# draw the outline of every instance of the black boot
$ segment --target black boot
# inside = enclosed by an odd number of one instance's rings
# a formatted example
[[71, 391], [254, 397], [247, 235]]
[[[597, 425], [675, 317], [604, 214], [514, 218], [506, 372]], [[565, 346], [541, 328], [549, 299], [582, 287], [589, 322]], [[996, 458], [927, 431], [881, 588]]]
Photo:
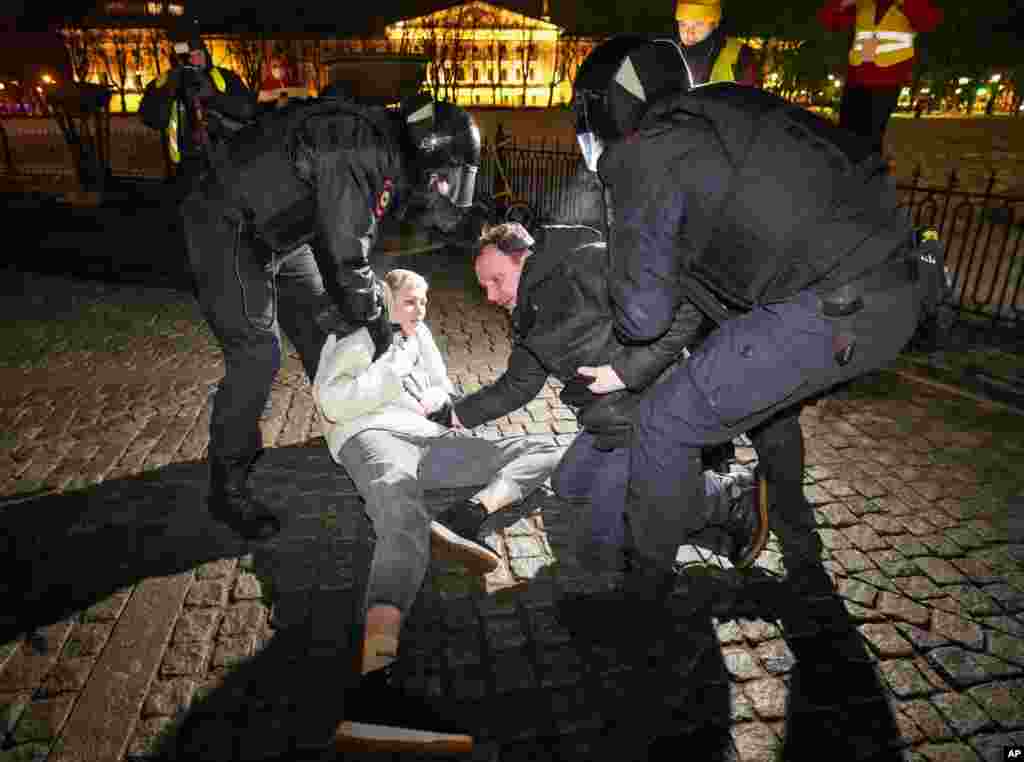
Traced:
[[346, 719], [337, 729], [335, 740], [336, 750], [342, 752], [407, 752], [423, 754], [457, 754], [472, 751], [473, 737], [458, 732], [455, 726], [425, 700], [405, 693], [395, 684], [392, 665], [363, 675], [355, 692], [346, 695], [345, 708]]
[[729, 509], [725, 528], [732, 541], [732, 549], [729, 558], [733, 565], [739, 569], [751, 567], [766, 545], [769, 535], [768, 512], [768, 492], [766, 479], [762, 475], [756, 474], [753, 484], [742, 484], [739, 480], [730, 486]]
[[458, 561], [477, 574], [487, 574], [497, 569], [500, 563], [499, 556], [479, 540], [479, 532], [488, 515], [486, 509], [480, 504], [466, 500], [458, 503], [442, 513], [432, 522], [430, 528], [432, 555], [437, 558]]
[[281, 522], [268, 507], [253, 497], [248, 482], [249, 472], [262, 451], [255, 455], [230, 458], [210, 456], [210, 488], [208, 500], [208, 511], [213, 518], [226, 524], [246, 540], [265, 540], [277, 534], [281, 528]]

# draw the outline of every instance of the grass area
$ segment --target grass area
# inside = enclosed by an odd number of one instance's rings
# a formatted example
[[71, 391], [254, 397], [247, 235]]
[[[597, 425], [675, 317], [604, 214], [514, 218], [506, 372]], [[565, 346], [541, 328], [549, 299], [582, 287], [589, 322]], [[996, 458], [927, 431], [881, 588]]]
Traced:
[[0, 366], [23, 368], [39, 367], [55, 354], [86, 352], [120, 353], [128, 350], [138, 342], [154, 339], [169, 341], [179, 348], [194, 346], [197, 340], [212, 344], [213, 339], [191, 295], [161, 289], [142, 289], [52, 277], [17, 274], [23, 285], [18, 293], [4, 292], [3, 318], [0, 322]]

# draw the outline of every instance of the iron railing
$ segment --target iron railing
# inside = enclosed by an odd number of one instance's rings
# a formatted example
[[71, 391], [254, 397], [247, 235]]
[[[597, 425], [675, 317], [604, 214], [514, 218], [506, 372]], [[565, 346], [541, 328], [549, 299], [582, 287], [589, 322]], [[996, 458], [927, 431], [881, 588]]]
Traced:
[[[963, 189], [956, 169], [951, 172], [944, 186], [923, 186], [921, 167], [914, 170], [910, 182], [897, 182], [901, 205], [916, 225], [936, 227], [945, 245], [947, 264], [953, 276], [952, 305], [962, 314], [1020, 329], [1024, 324], [1024, 197], [992, 193], [998, 177], [993, 169], [982, 190]], [[592, 175], [583, 171], [581, 159], [575, 147], [557, 143], [523, 144], [506, 141], [484, 143], [478, 189], [502, 201], [529, 204], [537, 219], [593, 223], [598, 219], [594, 202], [600, 198]], [[0, 140], [0, 174], [73, 176], [72, 157], [55, 123], [49, 119], [5, 120], [6, 140]], [[111, 125], [113, 175], [162, 179], [167, 171], [159, 135], [135, 120], [115, 119]]]
[[[1024, 197], [992, 193], [997, 179], [995, 170], [991, 171], [982, 191], [962, 190], [957, 170], [953, 170], [944, 186], [921, 185], [922, 170], [916, 167], [909, 182], [896, 182], [901, 206], [916, 225], [935, 227], [945, 245], [947, 265], [953, 277], [951, 304], [962, 314], [1019, 327], [1024, 326], [1024, 249], [1020, 243], [1024, 233]], [[502, 191], [501, 173], [496, 171], [495, 162], [502, 161], [514, 197], [531, 205], [539, 219], [556, 219], [560, 221], [579, 221], [591, 219], [590, 194], [577, 192], [581, 177], [581, 160], [578, 152], [570, 152], [560, 147], [523, 146], [510, 143], [497, 151], [485, 143], [481, 188], [489, 194]]]

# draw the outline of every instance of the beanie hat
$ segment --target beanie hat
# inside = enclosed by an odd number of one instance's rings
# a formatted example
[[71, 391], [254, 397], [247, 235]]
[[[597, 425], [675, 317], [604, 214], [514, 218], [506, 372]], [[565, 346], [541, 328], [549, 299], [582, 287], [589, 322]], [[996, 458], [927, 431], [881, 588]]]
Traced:
[[675, 17], [677, 21], [695, 21], [706, 20], [712, 22], [720, 21], [722, 14], [720, 0], [677, 0]]

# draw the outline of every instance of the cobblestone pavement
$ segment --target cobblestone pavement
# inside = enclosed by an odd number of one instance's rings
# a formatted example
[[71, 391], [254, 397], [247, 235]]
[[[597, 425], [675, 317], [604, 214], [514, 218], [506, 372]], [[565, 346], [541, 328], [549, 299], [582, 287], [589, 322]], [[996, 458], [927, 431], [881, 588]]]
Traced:
[[[802, 416], [809, 449], [805, 488], [824, 547], [820, 576], [836, 588], [786, 581], [775, 542], [752, 573], [740, 574], [700, 544], [682, 547], [677, 591], [646, 652], [622, 653], [564, 628], [555, 614], [562, 593], [606, 589], [615, 579], [585, 574], [569, 548], [571, 509], [547, 495], [495, 525], [492, 539], [502, 551], [503, 566], [485, 579], [470, 578], [457, 566], [434, 563], [403, 636], [399, 670], [410, 691], [440, 699], [478, 739], [473, 760], [512, 760], [688, 758], [698, 760], [859, 759], [943, 762], [1002, 759], [1003, 745], [1024, 743], [1024, 542], [1005, 505], [989, 506], [977, 499], [988, 475], [939, 463], [936, 451], [990, 446], [993, 439], [934, 416], [928, 403], [937, 392], [923, 386], [910, 403], [842, 398], [807, 408]], [[191, 345], [153, 340], [116, 356], [66, 356], [45, 369], [0, 372], [0, 550], [7, 561], [0, 626], [0, 760], [75, 762], [163, 759], [202, 760], [331, 759], [323, 749], [345, 712], [345, 687], [351, 683], [352, 610], [369, 542], [358, 495], [324, 450], [309, 390], [293, 357], [281, 372], [263, 428], [269, 451], [257, 470], [256, 487], [288, 518], [283, 534], [268, 543], [247, 545], [207, 518], [203, 507], [209, 390], [221, 373], [217, 349], [196, 334]], [[437, 287], [431, 293], [430, 323], [446, 343], [452, 376], [467, 389], [498, 376], [510, 349], [503, 316], [460, 290]], [[568, 444], [577, 426], [549, 385], [538, 399], [477, 435], [544, 434]], [[440, 493], [430, 498], [437, 507], [461, 495]], [[749, 463], [755, 453], [740, 446], [738, 458]]]

